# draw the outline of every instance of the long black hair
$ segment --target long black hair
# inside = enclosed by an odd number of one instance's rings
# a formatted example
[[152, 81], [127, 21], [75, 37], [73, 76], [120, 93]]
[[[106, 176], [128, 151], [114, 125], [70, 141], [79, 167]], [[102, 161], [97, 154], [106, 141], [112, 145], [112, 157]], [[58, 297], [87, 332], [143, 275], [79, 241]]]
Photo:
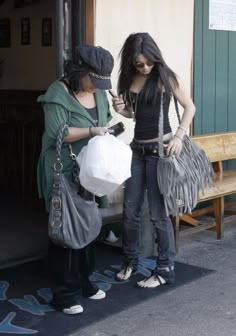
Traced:
[[170, 84], [170, 80], [174, 86], [178, 86], [177, 76], [167, 65], [164, 60], [161, 52], [155, 41], [153, 39], [148, 33], [135, 33], [129, 35], [125, 41], [119, 55], [121, 60], [120, 65], [118, 83], [118, 94], [125, 94], [129, 92], [132, 83], [137, 72], [134, 63], [135, 59], [138, 55], [143, 54], [145, 58], [154, 62], [153, 68], [145, 84], [145, 90], [141, 92], [145, 99], [149, 103], [155, 103], [156, 97], [157, 99], [157, 94], [160, 88], [160, 84], [164, 86], [166, 94], [170, 98], [172, 95], [172, 89]]

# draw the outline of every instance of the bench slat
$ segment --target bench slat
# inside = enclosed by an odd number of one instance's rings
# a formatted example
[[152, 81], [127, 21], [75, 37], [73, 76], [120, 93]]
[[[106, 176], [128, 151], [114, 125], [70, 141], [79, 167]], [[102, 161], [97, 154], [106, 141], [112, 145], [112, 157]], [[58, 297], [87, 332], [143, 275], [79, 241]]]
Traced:
[[211, 199], [228, 195], [232, 194], [236, 192], [236, 171], [225, 171], [222, 173], [218, 173], [216, 174], [216, 178], [214, 182], [214, 187], [206, 191], [204, 194], [200, 195], [199, 202], [202, 202]]
[[210, 161], [213, 162], [228, 160], [236, 158], [236, 132], [230, 132], [228, 133], [218, 133], [206, 135], [200, 135], [191, 137], [200, 147], [204, 149], [207, 154]]

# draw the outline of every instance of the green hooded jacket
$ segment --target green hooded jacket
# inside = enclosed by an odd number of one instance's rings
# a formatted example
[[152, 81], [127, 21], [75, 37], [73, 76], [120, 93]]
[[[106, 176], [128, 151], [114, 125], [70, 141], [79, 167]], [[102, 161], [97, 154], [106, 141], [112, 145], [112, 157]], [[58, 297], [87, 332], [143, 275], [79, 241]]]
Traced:
[[[57, 133], [60, 126], [61, 125], [66, 123], [69, 127], [87, 128], [91, 126], [95, 126], [92, 118], [86, 109], [69, 93], [65, 89], [61, 83], [57, 80], [51, 84], [45, 94], [38, 97], [38, 102], [42, 103], [45, 121], [45, 128], [42, 140], [42, 150], [39, 158], [37, 175], [38, 181], [38, 190], [40, 198], [44, 198], [47, 210], [49, 210], [53, 181], [53, 166], [55, 162], [55, 150]], [[109, 108], [109, 103], [107, 97], [106, 92], [102, 90], [96, 90], [95, 96], [98, 112], [98, 126], [105, 126], [112, 117]], [[62, 156], [63, 172], [66, 177], [70, 179], [72, 175], [73, 164], [70, 156], [69, 145], [68, 143], [63, 143], [61, 152]], [[80, 151], [89, 141], [90, 137], [88, 137], [72, 143], [73, 152], [77, 155]], [[69, 135], [68, 130], [65, 130], [64, 136]]]

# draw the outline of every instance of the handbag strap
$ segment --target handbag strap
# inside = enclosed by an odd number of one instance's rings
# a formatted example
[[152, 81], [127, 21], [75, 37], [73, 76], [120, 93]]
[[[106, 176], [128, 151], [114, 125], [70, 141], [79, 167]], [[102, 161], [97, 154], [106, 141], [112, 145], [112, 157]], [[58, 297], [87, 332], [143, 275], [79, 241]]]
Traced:
[[[159, 120], [159, 125], [158, 134], [159, 144], [158, 149], [159, 157], [162, 158], [164, 157], [164, 145], [163, 141], [164, 131], [164, 118], [163, 99], [163, 89], [161, 89], [160, 109]], [[177, 115], [179, 126], [180, 124], [180, 115], [178, 106], [178, 102], [175, 96], [173, 94], [175, 109]]]
[[65, 123], [59, 127], [57, 135], [56, 144], [56, 160], [53, 167], [54, 168], [53, 183], [53, 191], [51, 203], [51, 216], [53, 217], [53, 221], [54, 225], [58, 228], [62, 226], [62, 195], [61, 184], [63, 165], [61, 161], [61, 150], [63, 139], [63, 134], [64, 130], [68, 127]]
[[180, 120], [181, 122], [180, 116], [178, 104], [177, 98], [173, 95], [174, 100], [175, 110], [177, 115], [179, 126], [180, 124]]
[[58, 163], [60, 162], [61, 164], [61, 151], [63, 140], [63, 136], [64, 132], [68, 127], [68, 125], [67, 124], [63, 124], [59, 127], [56, 141], [56, 162]]
[[56, 204], [52, 205], [57, 209], [58, 215], [61, 210], [61, 206], [58, 206], [58, 201], [61, 205], [61, 178], [63, 167], [63, 165], [61, 161], [61, 149], [63, 140], [63, 136], [64, 130], [69, 127], [65, 124], [64, 124], [59, 127], [56, 142], [56, 160], [53, 167], [54, 169], [53, 186], [55, 197], [51, 200]]
[[163, 91], [161, 88], [160, 110], [159, 119], [158, 140], [158, 153], [160, 158], [164, 158], [164, 146], [163, 142], [164, 124], [163, 107]]
[[[56, 180], [58, 184], [60, 181], [61, 174], [63, 169], [63, 164], [61, 160], [61, 150], [63, 141], [63, 137], [64, 131], [68, 128], [68, 124], [63, 124], [59, 127], [56, 142], [56, 161], [54, 164], [54, 183]], [[72, 175], [73, 173], [73, 178], [78, 185], [80, 184], [79, 181], [79, 167], [76, 161], [76, 156], [73, 152], [71, 144], [69, 146], [70, 154], [69, 154], [72, 160], [73, 164], [73, 170]]]

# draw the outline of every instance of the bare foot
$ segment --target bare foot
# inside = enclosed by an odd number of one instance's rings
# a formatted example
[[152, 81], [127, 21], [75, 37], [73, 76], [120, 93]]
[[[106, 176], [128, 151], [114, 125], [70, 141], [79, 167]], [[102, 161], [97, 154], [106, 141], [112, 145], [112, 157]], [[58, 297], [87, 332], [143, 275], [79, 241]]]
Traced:
[[123, 268], [122, 268], [120, 272], [119, 273], [118, 272], [116, 276], [118, 280], [123, 281], [127, 280], [131, 277], [133, 269], [133, 268], [128, 266]]
[[138, 282], [137, 285], [142, 288], [155, 288], [161, 285], [164, 285], [166, 282], [161, 276], [153, 275], [152, 276], [143, 280]]

